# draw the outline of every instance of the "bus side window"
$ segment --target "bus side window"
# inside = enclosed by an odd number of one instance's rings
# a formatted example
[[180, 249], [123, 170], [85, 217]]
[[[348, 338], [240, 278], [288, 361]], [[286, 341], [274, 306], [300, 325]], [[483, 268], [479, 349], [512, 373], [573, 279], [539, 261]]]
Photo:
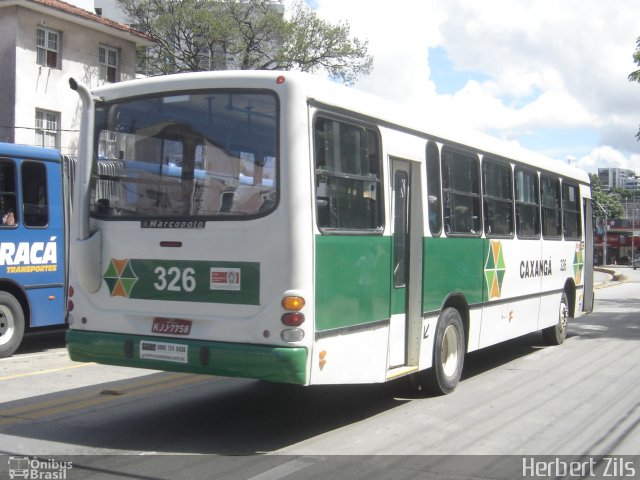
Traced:
[[327, 118], [317, 118], [314, 125], [314, 151], [316, 195], [316, 214], [318, 228], [325, 233], [333, 230], [369, 232], [381, 233], [384, 222], [383, 215], [384, 207], [381, 184], [381, 160], [379, 135], [375, 129]]
[[560, 239], [562, 232], [561, 219], [560, 184], [559, 180], [550, 178], [546, 176], [541, 176], [540, 183], [541, 187], [542, 227], [542, 233], [545, 238], [553, 238]]
[[483, 161], [483, 186], [485, 226], [485, 232], [487, 236], [503, 236], [501, 237], [513, 236], [514, 231], [513, 212], [513, 182], [511, 168], [509, 164], [493, 160], [485, 157]]
[[11, 227], [17, 225], [18, 221], [17, 211], [16, 179], [15, 164], [11, 161], [2, 159], [0, 162], [0, 218], [2, 218], [1, 226]]
[[577, 186], [563, 182], [562, 187], [562, 198], [563, 222], [565, 239], [572, 240], [579, 240], [582, 238], [581, 223], [581, 213], [579, 197], [579, 190]]
[[442, 193], [445, 215], [444, 222], [445, 232], [453, 234], [460, 234], [481, 235], [481, 227], [480, 183], [479, 168], [479, 161], [477, 155], [470, 153], [455, 151], [443, 146], [441, 155], [442, 175]]
[[24, 162], [21, 167], [22, 177], [22, 183], [23, 217], [25, 226], [32, 227], [43, 227], [48, 225], [49, 219], [46, 169], [45, 165], [41, 163], [31, 162]]
[[516, 211], [516, 232], [519, 237], [526, 237], [535, 238], [540, 236], [540, 216], [539, 193], [538, 177], [536, 172], [518, 168], [515, 169], [515, 189]]
[[430, 140], [427, 146], [426, 165], [428, 203], [429, 228], [431, 233], [434, 236], [440, 235], [442, 228], [442, 197], [440, 175], [440, 157], [437, 144]]

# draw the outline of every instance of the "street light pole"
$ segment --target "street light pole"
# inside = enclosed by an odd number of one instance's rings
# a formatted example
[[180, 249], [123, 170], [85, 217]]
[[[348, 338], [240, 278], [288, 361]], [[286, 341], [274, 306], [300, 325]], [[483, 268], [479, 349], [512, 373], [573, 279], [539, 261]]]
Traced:
[[603, 244], [603, 267], [607, 265], [607, 243], [608, 237], [607, 239], [608, 227], [608, 216], [606, 210], [604, 212], [604, 223]]
[[634, 203], [632, 210], [633, 211], [632, 218], [632, 229], [631, 262], [631, 266], [633, 266], [633, 261], [635, 257], [635, 244], [634, 240], [635, 234], [635, 230], [636, 218], [638, 210], [638, 205]]
[[607, 240], [608, 218], [608, 214], [606, 209], [598, 202], [593, 202], [603, 213], [604, 217], [604, 221], [603, 228], [604, 226], [603, 237], [603, 266], [607, 266]]
[[633, 266], [633, 261], [635, 257], [635, 232], [636, 218], [638, 214], [639, 205], [635, 201], [635, 196], [632, 204], [629, 203], [628, 198], [625, 201], [625, 215], [627, 219], [631, 219], [632, 223], [631, 238], [631, 253], [629, 263], [630, 261], [630, 266]]
[[634, 244], [635, 226], [635, 222], [636, 212], [635, 205], [633, 210], [632, 225], [632, 231], [631, 260], [633, 266], [633, 259], [635, 258], [634, 253]]

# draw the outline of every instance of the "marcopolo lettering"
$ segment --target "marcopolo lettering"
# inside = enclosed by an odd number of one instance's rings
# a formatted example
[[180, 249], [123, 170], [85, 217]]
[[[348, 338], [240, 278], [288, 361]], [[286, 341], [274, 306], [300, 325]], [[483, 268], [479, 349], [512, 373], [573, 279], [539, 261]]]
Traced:
[[141, 228], [166, 229], [201, 229], [205, 227], [206, 222], [201, 220], [199, 221], [171, 220], [146, 220], [141, 222]]
[[0, 266], [7, 266], [7, 273], [21, 273], [51, 271], [57, 271], [57, 251], [56, 236], [50, 238], [48, 242], [0, 242]]
[[552, 263], [551, 258], [547, 260], [525, 260], [521, 261], [520, 266], [520, 275], [521, 279], [532, 278], [537, 277], [548, 276], [552, 275]]

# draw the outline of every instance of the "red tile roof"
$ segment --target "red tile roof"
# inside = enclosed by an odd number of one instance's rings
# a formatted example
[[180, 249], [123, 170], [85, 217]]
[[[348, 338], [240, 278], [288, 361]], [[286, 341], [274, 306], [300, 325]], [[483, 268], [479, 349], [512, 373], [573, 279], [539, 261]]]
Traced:
[[60, 0], [23, 0], [24, 4], [32, 3], [55, 9], [86, 20], [93, 21], [99, 24], [119, 30], [126, 33], [137, 36], [148, 41], [152, 41], [152, 38], [146, 34], [136, 30], [128, 25], [123, 24], [88, 11], [76, 6]]

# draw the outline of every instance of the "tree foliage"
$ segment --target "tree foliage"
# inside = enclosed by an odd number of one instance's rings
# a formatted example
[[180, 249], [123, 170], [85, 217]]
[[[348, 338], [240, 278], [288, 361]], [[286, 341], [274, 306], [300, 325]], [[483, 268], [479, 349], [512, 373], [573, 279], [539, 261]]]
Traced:
[[[640, 36], [636, 40], [636, 50], [633, 55], [634, 62], [640, 67]], [[628, 77], [629, 81], [633, 81], [640, 82], [640, 68], [631, 73]], [[639, 141], [640, 139], [640, 129], [636, 135]]]
[[154, 46], [139, 52], [140, 59], [150, 75], [232, 68], [262, 70], [298, 70], [307, 72], [326, 71], [332, 78], [351, 85], [360, 76], [371, 72], [373, 60], [367, 53], [367, 42], [351, 37], [349, 23], [331, 24], [321, 19], [300, 0], [292, 4], [289, 11], [285, 13], [283, 4], [269, 0], [116, 0], [135, 27], [155, 40]]
[[594, 174], [590, 174], [592, 199], [594, 204], [594, 215], [599, 217], [605, 214], [610, 219], [619, 219], [623, 217], [624, 211], [623, 207], [618, 198], [602, 190], [602, 186], [598, 175]]

